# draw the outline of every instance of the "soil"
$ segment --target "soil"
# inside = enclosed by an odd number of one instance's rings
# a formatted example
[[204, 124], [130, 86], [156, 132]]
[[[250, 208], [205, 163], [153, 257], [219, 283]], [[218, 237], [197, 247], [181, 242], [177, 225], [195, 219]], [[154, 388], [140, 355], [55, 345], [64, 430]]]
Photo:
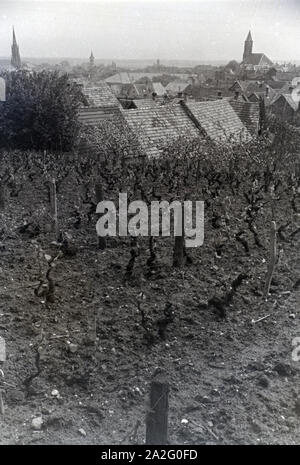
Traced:
[[[290, 235], [296, 228], [294, 223], [287, 229], [285, 240], [279, 240], [280, 255], [267, 301], [262, 295], [269, 248], [267, 223], [263, 218], [258, 226], [262, 247], [257, 247], [249, 232], [250, 254], [232, 237], [224, 245], [220, 256], [213, 251], [217, 234], [207, 225], [204, 246], [189, 252], [193, 260], [181, 269], [172, 268], [171, 239], [160, 239], [157, 244], [158, 266], [152, 273], [146, 264], [149, 253], [145, 239], [140, 244], [140, 253], [131, 279], [123, 279], [130, 255], [127, 241], [109, 239], [106, 251], [98, 250], [93, 221], [84, 220], [76, 230], [70, 219], [60, 218], [72, 238], [73, 253], [58, 258], [52, 272], [55, 285], [54, 302], [47, 302], [44, 296], [36, 296], [41, 266], [44, 277], [48, 266], [44, 255], [39, 259], [38, 250], [53, 257], [58, 254], [59, 249], [47, 227], [38, 232], [33, 227], [22, 233], [18, 229], [24, 218], [33, 217], [39, 208], [36, 192], [33, 187], [29, 195], [9, 199], [7, 209], [1, 214], [0, 237], [0, 334], [6, 341], [7, 361], [1, 366], [4, 376], [0, 382], [5, 411], [0, 417], [0, 444], [143, 444], [150, 382], [154, 373], [164, 371], [170, 385], [169, 412], [169, 443], [174, 444], [300, 444], [300, 362], [292, 359], [293, 339], [300, 336], [299, 281], [299, 234]], [[223, 317], [209, 301], [215, 294], [222, 296], [239, 273], [247, 274]], [[167, 302], [171, 302], [175, 317], [167, 326], [164, 335], [158, 332], [158, 322], [164, 315], [163, 311]], [[138, 300], [144, 310], [152, 341], [147, 336], [138, 307]], [[33, 424], [31, 420], [42, 417]]]

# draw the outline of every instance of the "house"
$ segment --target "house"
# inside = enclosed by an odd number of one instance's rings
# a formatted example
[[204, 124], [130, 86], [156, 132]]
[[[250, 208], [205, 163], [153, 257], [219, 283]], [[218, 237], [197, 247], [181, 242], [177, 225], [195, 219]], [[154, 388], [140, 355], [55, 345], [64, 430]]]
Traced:
[[290, 94], [281, 94], [274, 100], [270, 106], [270, 111], [276, 116], [280, 119], [285, 121], [289, 123], [293, 123], [296, 117], [296, 113], [299, 107], [299, 102], [295, 102]]
[[241, 65], [244, 69], [249, 70], [254, 70], [255, 72], [269, 69], [274, 66], [271, 60], [263, 53], [253, 53], [253, 40], [250, 30], [244, 44], [244, 48], [243, 59]]
[[259, 102], [262, 98], [267, 106], [272, 102], [279, 92], [271, 87], [267, 83], [260, 81], [249, 81], [251, 80], [243, 81], [237, 80], [234, 84], [229, 90], [234, 93], [236, 98], [239, 94], [247, 98], [244, 99], [253, 102]]
[[95, 125], [104, 120], [110, 119], [111, 120], [120, 117], [121, 113], [121, 105], [109, 87], [105, 82], [101, 82], [96, 85], [98, 86], [88, 87], [83, 87], [82, 90], [86, 100], [85, 104], [80, 108], [78, 117], [80, 122], [85, 125]]

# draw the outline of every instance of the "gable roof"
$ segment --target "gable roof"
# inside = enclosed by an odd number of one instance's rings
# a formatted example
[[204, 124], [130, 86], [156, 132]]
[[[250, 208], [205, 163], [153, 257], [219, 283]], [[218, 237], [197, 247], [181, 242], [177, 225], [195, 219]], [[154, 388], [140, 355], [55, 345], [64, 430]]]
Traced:
[[166, 87], [166, 91], [169, 93], [171, 93], [175, 94], [184, 92], [190, 85], [190, 83], [182, 81], [176, 80], [178, 81], [173, 81], [169, 83]]
[[270, 80], [266, 82], [269, 86], [270, 87], [275, 90], [283, 89], [283, 88], [287, 87], [287, 90], [289, 86], [288, 82], [284, 81], [280, 81]]
[[291, 94], [281, 94], [275, 99], [274, 100], [271, 105], [273, 105], [281, 99], [282, 99], [283, 103], [283, 105], [288, 105], [295, 111], [297, 111], [298, 107], [298, 102], [295, 102], [292, 97]]
[[160, 83], [162, 82], [153, 82], [152, 84], [153, 90], [158, 96], [162, 96], [165, 95], [166, 91], [166, 90], [162, 84]]
[[121, 115], [121, 106], [115, 95], [113, 93], [108, 85], [104, 82], [99, 82], [97, 86], [89, 87], [83, 87], [82, 91], [86, 99], [87, 106], [82, 106], [79, 110], [78, 118], [81, 123], [85, 125], [96, 125], [103, 120], [119, 118]]
[[231, 139], [235, 142], [244, 141], [248, 141], [252, 138], [249, 132], [230, 104], [228, 100], [219, 99], [214, 101], [194, 102], [186, 102], [184, 104], [190, 112], [192, 117], [197, 121], [199, 125], [209, 138], [216, 142], [230, 142]]
[[141, 144], [147, 155], [153, 156], [157, 156], [170, 141], [174, 141], [181, 136], [188, 136], [192, 138], [199, 137], [199, 131], [180, 104], [175, 106], [161, 106], [127, 110], [123, 110], [123, 115], [129, 127], [137, 136]]
[[229, 102], [232, 107], [248, 130], [251, 134], [257, 134], [259, 129], [260, 115], [260, 107], [259, 103], [249, 102], [235, 99], [231, 99]]
[[246, 92], [249, 85], [253, 83], [253, 81], [249, 80], [236, 80], [233, 84], [229, 89], [230, 91], [234, 91], [236, 88], [240, 88], [241, 91]]
[[255, 66], [263, 65], [264, 64], [270, 66], [274, 65], [273, 64], [271, 60], [263, 53], [252, 53], [245, 59], [243, 63], [245, 64], [249, 64]]
[[93, 86], [83, 87], [82, 91], [87, 101], [87, 106], [95, 108], [104, 107], [120, 107], [119, 103], [116, 97], [108, 85], [104, 82], [98, 82], [97, 86]]

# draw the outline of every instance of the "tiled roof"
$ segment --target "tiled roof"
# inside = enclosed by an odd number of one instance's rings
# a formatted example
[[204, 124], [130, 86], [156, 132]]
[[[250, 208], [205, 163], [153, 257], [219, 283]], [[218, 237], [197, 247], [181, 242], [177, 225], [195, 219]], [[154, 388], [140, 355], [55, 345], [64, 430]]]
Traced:
[[187, 82], [181, 81], [171, 81], [166, 87], [166, 91], [169, 93], [177, 94], [178, 93], [184, 92], [189, 85], [191, 85]]
[[81, 123], [87, 125], [96, 125], [103, 120], [119, 118], [121, 114], [120, 104], [108, 85], [104, 82], [100, 82], [95, 87], [83, 87], [82, 91], [86, 98], [87, 105], [80, 108], [78, 118]]
[[273, 63], [272, 62], [265, 54], [261, 53], [252, 53], [252, 54], [248, 56], [244, 62], [244, 64], [249, 64], [255, 66], [266, 64], [270, 66], [272, 66]]
[[145, 108], [129, 110], [124, 110], [123, 114], [125, 119], [129, 126], [137, 136], [147, 155], [153, 156], [157, 156], [168, 143], [177, 139], [181, 136], [199, 137], [199, 131], [181, 106], [181, 105], [170, 107], [161, 106], [150, 108]]
[[249, 85], [253, 83], [253, 81], [249, 80], [241, 81], [243, 80], [236, 80], [233, 85], [228, 89], [231, 90], [235, 90], [238, 86], [243, 92], [247, 92], [246, 91]]
[[85, 125], [95, 126], [100, 122], [104, 120], [114, 120], [121, 117], [121, 111], [119, 108], [113, 107], [91, 108], [89, 107], [84, 107], [79, 110], [78, 118], [81, 123]]
[[86, 98], [89, 107], [97, 108], [102, 107], [120, 107], [119, 103], [116, 97], [108, 85], [104, 82], [98, 82], [97, 86], [89, 87], [82, 87], [82, 91]]
[[292, 94], [280, 94], [272, 103], [272, 105], [278, 101], [280, 99], [284, 100], [283, 101], [283, 105], [287, 104], [286, 103], [295, 111], [297, 111], [298, 107], [298, 103], [294, 101], [291, 95]]
[[215, 101], [195, 102], [187, 102], [184, 104], [210, 139], [216, 142], [230, 142], [231, 139], [236, 142], [243, 141], [249, 141], [252, 137], [230, 104], [227, 100], [220, 99]]
[[153, 82], [152, 84], [153, 90], [158, 96], [162, 96], [165, 95], [166, 91], [166, 90], [163, 85], [159, 82]]
[[289, 84], [287, 82], [283, 81], [279, 81], [269, 80], [271, 81], [267, 81], [267, 84], [273, 89], [277, 89], [275, 90], [281, 89], [287, 86], [288, 88]]
[[137, 109], [152, 108], [157, 106], [157, 103], [152, 99], [137, 99], [133, 100], [134, 105]]
[[251, 81], [247, 87], [247, 93], [249, 96], [252, 92], [253, 93], [263, 94], [268, 92], [269, 97], [272, 98], [276, 93], [276, 91], [272, 88], [264, 83], [260, 83], [255, 81]]
[[260, 107], [259, 103], [248, 102], [240, 100], [231, 99], [229, 102], [236, 113], [251, 134], [257, 134], [259, 129], [260, 113]]

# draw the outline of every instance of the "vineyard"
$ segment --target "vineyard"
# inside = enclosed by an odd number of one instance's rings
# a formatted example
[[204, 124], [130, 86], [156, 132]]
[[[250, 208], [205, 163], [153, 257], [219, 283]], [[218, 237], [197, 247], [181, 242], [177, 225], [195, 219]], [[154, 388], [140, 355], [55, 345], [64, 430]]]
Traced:
[[[299, 212], [299, 136], [297, 131], [273, 120], [271, 131], [247, 144], [216, 145], [203, 138], [192, 139], [185, 135], [164, 149], [161, 158], [146, 159], [133, 136], [106, 123], [98, 130], [86, 129], [76, 151], [68, 153], [1, 150], [0, 157], [0, 332], [6, 342], [7, 357], [0, 382], [4, 406], [0, 426], [0, 444], [77, 444], [140, 444], [144, 442], [149, 384], [152, 374], [164, 370], [170, 385], [169, 438], [170, 444], [299, 444], [300, 394], [300, 363], [292, 359], [293, 339], [299, 336], [299, 252], [300, 240]], [[151, 201], [204, 200], [204, 244], [197, 248], [186, 248], [184, 237], [96, 237], [96, 205], [103, 199], [117, 202], [119, 193], [127, 193], [129, 201], [142, 199], [148, 206]], [[272, 224], [277, 246], [272, 258]]]

